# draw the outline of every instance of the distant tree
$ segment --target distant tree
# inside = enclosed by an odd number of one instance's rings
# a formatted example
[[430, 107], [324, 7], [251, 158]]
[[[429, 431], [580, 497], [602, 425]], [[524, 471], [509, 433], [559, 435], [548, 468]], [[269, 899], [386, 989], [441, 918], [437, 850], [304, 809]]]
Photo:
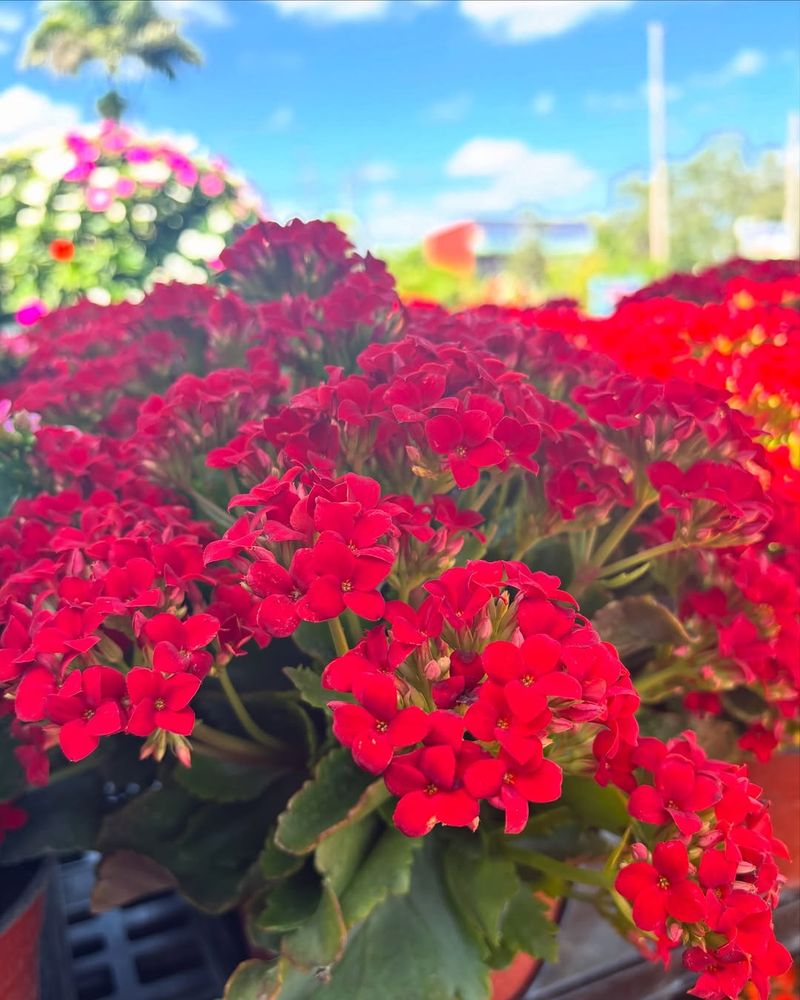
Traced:
[[161, 73], [174, 80], [177, 63], [198, 65], [203, 61], [200, 52], [180, 34], [176, 22], [161, 15], [151, 0], [52, 0], [41, 5], [46, 15], [29, 37], [23, 59], [24, 63], [31, 66], [48, 66], [58, 73], [75, 76], [87, 63], [98, 61], [104, 65], [112, 88], [96, 104], [101, 117], [118, 120], [127, 105], [113, 84], [124, 59], [135, 59], [149, 70]]
[[[748, 163], [744, 155], [742, 139], [736, 136], [721, 136], [710, 143], [689, 160], [670, 166], [670, 267], [678, 269], [689, 269], [698, 264], [708, 264], [736, 254], [733, 224], [740, 215], [777, 220], [781, 218], [783, 206], [783, 176], [779, 153], [774, 151], [766, 152], [754, 163]], [[613, 213], [596, 221], [597, 245], [606, 255], [613, 269], [638, 266], [648, 260], [647, 210], [649, 183], [641, 177], [630, 177], [621, 182], [617, 189], [621, 204]]]

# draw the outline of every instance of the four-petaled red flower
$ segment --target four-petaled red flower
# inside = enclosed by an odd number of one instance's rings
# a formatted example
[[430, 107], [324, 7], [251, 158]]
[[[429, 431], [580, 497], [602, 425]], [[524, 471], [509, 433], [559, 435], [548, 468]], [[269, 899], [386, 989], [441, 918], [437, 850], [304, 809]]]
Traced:
[[59, 725], [59, 744], [65, 756], [72, 761], [78, 761], [86, 757], [96, 750], [102, 737], [121, 732], [125, 724], [125, 715], [122, 704], [126, 691], [125, 679], [120, 672], [109, 666], [92, 666], [82, 670], [73, 670], [67, 677], [57, 694], [51, 695], [46, 699], [46, 711], [51, 721]]
[[438, 745], [417, 749], [392, 761], [384, 776], [388, 790], [400, 798], [393, 813], [394, 824], [407, 836], [416, 837], [428, 834], [436, 824], [477, 829], [479, 808], [478, 801], [460, 784], [457, 754], [450, 745]]
[[662, 930], [668, 917], [683, 923], [692, 923], [702, 920], [706, 911], [705, 898], [700, 886], [690, 878], [689, 860], [686, 846], [676, 839], [657, 844], [653, 851], [652, 864], [644, 861], [636, 861], [624, 867], [616, 878], [615, 889], [633, 905], [633, 918], [637, 926], [645, 930]]
[[185, 736], [191, 734], [195, 720], [195, 713], [188, 705], [200, 686], [200, 678], [193, 674], [184, 672], [166, 676], [157, 670], [139, 667], [130, 671], [125, 678], [131, 707], [131, 712], [126, 731], [137, 736], [147, 737], [157, 729]]
[[466, 768], [464, 776], [465, 787], [476, 799], [485, 798], [493, 805], [505, 811], [505, 833], [516, 834], [523, 830], [528, 820], [530, 802], [539, 803], [556, 801], [561, 796], [562, 780], [562, 769], [554, 762], [543, 758], [541, 743], [539, 750], [523, 765], [502, 751], [498, 756], [476, 761]]
[[357, 764], [373, 774], [383, 773], [391, 762], [396, 750], [408, 748], [419, 742], [427, 735], [430, 724], [428, 715], [416, 706], [398, 708], [397, 690], [393, 678], [380, 674], [367, 674], [357, 679], [355, 686], [356, 695], [361, 704], [357, 705], [343, 702], [329, 702], [333, 713], [333, 732], [343, 745], [350, 748]]

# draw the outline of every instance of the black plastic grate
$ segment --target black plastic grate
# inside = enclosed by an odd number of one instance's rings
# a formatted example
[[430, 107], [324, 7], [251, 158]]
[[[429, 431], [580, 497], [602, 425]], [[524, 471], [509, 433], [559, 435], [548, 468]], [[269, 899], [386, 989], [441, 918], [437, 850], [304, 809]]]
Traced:
[[43, 1000], [214, 1000], [222, 994], [226, 978], [243, 956], [243, 943], [234, 917], [210, 918], [199, 914], [172, 891], [97, 915], [90, 911], [90, 895], [94, 879], [95, 856], [87, 855], [58, 865], [49, 907], [43, 955]]

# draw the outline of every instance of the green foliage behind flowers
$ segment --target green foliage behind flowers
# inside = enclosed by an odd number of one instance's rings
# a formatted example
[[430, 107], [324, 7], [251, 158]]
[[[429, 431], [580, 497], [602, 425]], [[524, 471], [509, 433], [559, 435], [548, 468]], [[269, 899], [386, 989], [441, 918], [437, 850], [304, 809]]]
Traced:
[[63, 141], [44, 148], [3, 153], [0, 164], [0, 322], [15, 317], [26, 325], [50, 310], [85, 297], [100, 304], [140, 297], [154, 282], [175, 279], [190, 283], [206, 282], [223, 247], [243, 227], [257, 218], [257, 202], [242, 180], [231, 175], [220, 161], [188, 156], [169, 142], [141, 137], [128, 128], [107, 120], [94, 129], [67, 134]]

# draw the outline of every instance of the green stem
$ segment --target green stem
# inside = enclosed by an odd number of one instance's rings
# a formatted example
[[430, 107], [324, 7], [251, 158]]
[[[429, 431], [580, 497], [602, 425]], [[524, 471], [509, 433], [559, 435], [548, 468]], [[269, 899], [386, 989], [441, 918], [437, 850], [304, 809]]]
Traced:
[[638, 694], [644, 700], [649, 700], [665, 686], [674, 686], [675, 680], [686, 677], [690, 671], [686, 662], [679, 662], [654, 673], [646, 675], [641, 678], [636, 679], [634, 683]]
[[526, 849], [509, 848], [504, 851], [505, 856], [520, 864], [568, 881], [601, 887], [607, 889], [611, 887], [611, 878], [603, 871], [576, 867], [570, 864], [560, 861], [540, 852]]
[[473, 510], [480, 511], [485, 503], [489, 499], [500, 484], [500, 478], [493, 478], [478, 495], [472, 508]]
[[50, 773], [48, 780], [48, 786], [92, 770], [98, 766], [99, 760], [95, 758], [87, 758], [79, 762], [72, 763], [67, 766]]
[[641, 551], [619, 560], [601, 567], [598, 577], [614, 576], [624, 571], [661, 556], [687, 547], [684, 542], [673, 540]]
[[643, 500], [636, 504], [618, 521], [596, 549], [591, 560], [592, 566], [601, 567], [615, 550], [638, 520], [643, 512], [653, 501], [649, 500]]
[[349, 652], [350, 648], [340, 619], [337, 617], [328, 621], [329, 628], [336, 652], [338, 656], [342, 656]]
[[226, 530], [235, 523], [235, 518], [225, 511], [215, 503], [190, 486], [187, 491], [198, 506], [207, 516], [221, 527]]
[[228, 674], [227, 669], [221, 669], [218, 675], [222, 688], [241, 726], [256, 743], [271, 750], [285, 753], [290, 749], [280, 740], [266, 733], [253, 719], [235, 688]]

